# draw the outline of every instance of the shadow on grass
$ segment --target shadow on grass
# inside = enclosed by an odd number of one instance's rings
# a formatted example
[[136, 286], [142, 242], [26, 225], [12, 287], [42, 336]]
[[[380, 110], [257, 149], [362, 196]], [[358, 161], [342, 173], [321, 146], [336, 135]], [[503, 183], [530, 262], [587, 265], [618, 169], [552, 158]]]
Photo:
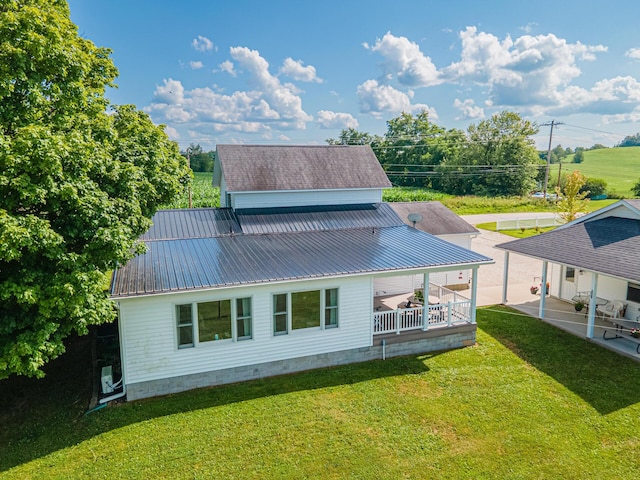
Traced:
[[532, 317], [524, 316], [519, 311], [516, 317], [512, 314], [516, 311], [506, 307], [494, 306], [487, 309], [479, 309], [477, 316], [479, 329], [490, 335], [526, 362], [553, 378], [588, 403], [601, 414], [607, 414], [640, 402], [640, 365], [635, 361], [568, 333]]
[[323, 388], [353, 384], [387, 377], [428, 372], [424, 358], [432, 358], [440, 353], [367, 362], [304, 372], [241, 383], [195, 390], [141, 401], [126, 402], [86, 414], [92, 390], [91, 357], [91, 342], [84, 337], [75, 340], [67, 349], [67, 354], [49, 364], [46, 368], [47, 376], [43, 379], [12, 378], [0, 382], [0, 472], [4, 471], [74, 445], [106, 432], [151, 419], [265, 397]]

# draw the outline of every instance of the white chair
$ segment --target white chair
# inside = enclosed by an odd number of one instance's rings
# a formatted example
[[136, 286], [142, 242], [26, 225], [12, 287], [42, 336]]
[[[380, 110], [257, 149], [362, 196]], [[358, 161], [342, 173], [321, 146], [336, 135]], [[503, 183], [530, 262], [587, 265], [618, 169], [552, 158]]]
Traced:
[[618, 300], [609, 300], [606, 304], [598, 306], [595, 313], [603, 317], [603, 319], [610, 319], [612, 323], [616, 323], [615, 320], [623, 318], [625, 313], [626, 308], [626, 304], [622, 301]]
[[572, 298], [572, 302], [575, 303], [581, 302], [584, 305], [588, 306], [590, 302], [591, 298], [592, 292], [591, 290], [587, 291], [578, 291]]

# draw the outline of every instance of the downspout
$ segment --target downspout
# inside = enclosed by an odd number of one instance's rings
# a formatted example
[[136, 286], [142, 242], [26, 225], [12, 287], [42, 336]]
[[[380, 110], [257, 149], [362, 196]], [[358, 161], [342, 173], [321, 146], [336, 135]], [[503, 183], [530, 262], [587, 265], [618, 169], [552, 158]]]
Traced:
[[385, 360], [386, 358], [386, 340], [384, 339], [381, 340], [382, 350], [382, 360]]
[[122, 392], [113, 395], [99, 400], [100, 405], [101, 404], [105, 404], [111, 401], [124, 397], [126, 394], [126, 385], [123, 384], [122, 388]]

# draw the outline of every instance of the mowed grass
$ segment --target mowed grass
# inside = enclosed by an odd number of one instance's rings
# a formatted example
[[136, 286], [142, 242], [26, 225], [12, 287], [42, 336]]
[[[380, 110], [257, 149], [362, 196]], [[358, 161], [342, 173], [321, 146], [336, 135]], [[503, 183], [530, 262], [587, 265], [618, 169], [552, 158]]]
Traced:
[[[584, 151], [584, 162], [579, 164], [569, 163], [563, 163], [561, 171], [569, 173], [576, 169], [588, 177], [601, 178], [607, 181], [607, 191], [613, 191], [625, 198], [634, 198], [630, 188], [640, 180], [640, 147], [619, 147]], [[557, 171], [558, 165], [551, 165], [551, 169]]]
[[638, 422], [640, 415], [640, 366], [635, 362], [503, 307], [479, 310], [478, 345], [459, 350], [364, 363], [227, 386], [187, 392], [166, 397], [123, 404], [83, 415], [83, 405], [73, 404], [74, 390], [59, 398], [45, 392], [15, 419], [6, 417], [0, 436], [0, 473], [1, 478], [336, 478], [389, 479], [406, 478], [483, 479], [506, 478], [636, 478], [640, 473]]

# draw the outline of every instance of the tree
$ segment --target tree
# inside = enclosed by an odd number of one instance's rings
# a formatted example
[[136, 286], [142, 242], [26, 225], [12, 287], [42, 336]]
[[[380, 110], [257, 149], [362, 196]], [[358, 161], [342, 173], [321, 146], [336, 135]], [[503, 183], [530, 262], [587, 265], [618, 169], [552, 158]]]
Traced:
[[188, 163], [193, 172], [212, 172], [214, 164], [214, 151], [204, 152], [199, 144], [191, 144], [181, 155], [187, 158]]
[[86, 334], [89, 326], [114, 320], [114, 307], [105, 288], [111, 270], [119, 263], [125, 263], [139, 248], [134, 242], [148, 227], [158, 205], [171, 201], [190, 179], [190, 174], [176, 144], [143, 113], [130, 106], [115, 107], [109, 112], [104, 88], [113, 84], [117, 71], [109, 57], [110, 51], [78, 36], [77, 27], [70, 21], [67, 3], [61, 0], [24, 0], [4, 3], [0, 10], [0, 379], [13, 374], [42, 376], [41, 366], [64, 352], [64, 341], [71, 333]]
[[627, 136], [617, 145], [620, 147], [640, 146], [640, 133], [636, 133], [638, 134]]
[[370, 145], [381, 141], [381, 138], [377, 136], [373, 136], [366, 132], [362, 132], [350, 127], [350, 128], [342, 130], [338, 138], [339, 139], [327, 139], [326, 142], [330, 145]]
[[457, 158], [447, 159], [443, 164], [443, 189], [449, 193], [458, 194], [473, 194], [495, 196], [523, 195], [529, 192], [535, 185], [540, 165], [539, 157], [532, 138], [539, 130], [534, 124], [521, 118], [517, 113], [505, 111], [475, 125], [470, 125], [467, 131], [466, 145]]
[[579, 150], [577, 147], [572, 161], [574, 163], [582, 163], [584, 160], [584, 149], [580, 148]]
[[561, 199], [557, 205], [558, 214], [566, 223], [577, 219], [577, 214], [584, 211], [589, 200], [585, 198], [590, 192], [581, 190], [586, 181], [586, 177], [578, 171], [573, 171], [567, 178], [566, 183], [563, 189], [557, 188], [556, 191], [558, 195], [561, 195]]
[[635, 197], [640, 197], [640, 179], [632, 186], [631, 190]]
[[603, 195], [606, 193], [607, 188], [607, 184], [606, 180], [599, 178], [587, 177], [584, 184], [581, 188], [579, 192], [587, 192], [587, 197], [591, 198]]

